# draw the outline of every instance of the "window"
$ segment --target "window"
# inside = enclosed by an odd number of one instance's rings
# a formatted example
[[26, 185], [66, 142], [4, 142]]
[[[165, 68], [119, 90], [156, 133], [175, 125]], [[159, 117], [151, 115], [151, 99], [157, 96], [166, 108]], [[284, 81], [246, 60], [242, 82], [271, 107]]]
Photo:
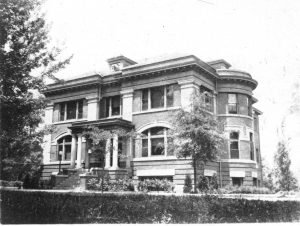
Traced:
[[203, 108], [206, 110], [211, 111], [213, 111], [213, 95], [211, 90], [203, 86], [200, 86], [200, 96]]
[[61, 103], [59, 104], [60, 112], [60, 118], [59, 116], [60, 121], [62, 121], [74, 119], [79, 119], [83, 118], [83, 100], [78, 100], [76, 101], [72, 101]]
[[[119, 95], [115, 96], [103, 98], [101, 101], [101, 104], [100, 109], [100, 111], [102, 111], [105, 113], [101, 115], [101, 118], [103, 118], [115, 116], [120, 116], [121, 114], [121, 96]], [[101, 109], [101, 108], [105, 108], [103, 109]]]
[[[171, 146], [170, 142], [172, 142], [171, 138], [167, 136], [167, 130], [169, 129], [162, 127], [153, 127], [143, 132], [142, 143], [142, 157], [155, 156], [162, 156], [173, 155], [173, 151], [171, 150]], [[169, 146], [169, 150], [168, 149]]]
[[253, 178], [253, 186], [256, 187], [258, 186], [257, 178]]
[[243, 184], [243, 178], [235, 177], [233, 177], [232, 180], [232, 185], [235, 186], [242, 186]]
[[239, 159], [239, 133], [234, 131], [233, 131], [231, 132], [230, 133], [230, 155], [231, 159]]
[[237, 96], [237, 94], [228, 94], [228, 113], [231, 114], [237, 114], [238, 112]]
[[250, 159], [253, 160], [254, 160], [254, 150], [253, 137], [253, 133], [249, 133], [250, 139]]
[[[61, 161], [67, 161], [71, 159], [71, 148], [72, 136], [69, 135], [62, 138], [57, 141], [58, 149], [58, 158], [57, 158], [59, 161], [61, 156]], [[62, 154], [60, 157], [60, 151]]]
[[247, 97], [247, 101], [248, 111], [248, 116], [252, 116], [252, 102], [251, 98]]
[[259, 150], [260, 149], [256, 148], [256, 160], [258, 164], [260, 161], [259, 154]]
[[146, 111], [150, 109], [157, 109], [162, 108], [173, 107], [174, 105], [174, 96], [175, 84], [171, 85], [156, 87], [151, 88], [142, 90], [142, 111]]

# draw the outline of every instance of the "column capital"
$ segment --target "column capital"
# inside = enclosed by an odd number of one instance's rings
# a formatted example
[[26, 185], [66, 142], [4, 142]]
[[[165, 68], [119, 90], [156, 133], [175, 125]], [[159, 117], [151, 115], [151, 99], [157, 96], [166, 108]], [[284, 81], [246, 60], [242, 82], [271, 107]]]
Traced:
[[97, 97], [86, 97], [87, 102], [90, 103], [98, 102], [99, 100], [99, 98]]
[[122, 92], [120, 92], [123, 96], [123, 97], [127, 96], [125, 97], [133, 95], [134, 90], [132, 89], [127, 89], [125, 90], [126, 89], [120, 91]]

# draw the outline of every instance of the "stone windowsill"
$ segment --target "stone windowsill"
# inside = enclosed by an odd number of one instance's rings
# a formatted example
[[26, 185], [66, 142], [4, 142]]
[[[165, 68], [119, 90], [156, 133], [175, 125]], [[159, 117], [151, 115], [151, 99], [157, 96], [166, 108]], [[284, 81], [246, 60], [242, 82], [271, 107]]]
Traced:
[[178, 158], [174, 156], [157, 156], [153, 157], [154, 156], [150, 157], [145, 157], [133, 158], [134, 163], [136, 161], [152, 161], [163, 160], [161, 161], [168, 160], [177, 160]]
[[235, 117], [244, 118], [251, 119], [252, 121], [253, 118], [249, 116], [238, 114], [219, 114], [216, 116], [227, 117]]
[[88, 121], [87, 118], [83, 118], [85, 119], [77, 119], [67, 120], [63, 121], [55, 122], [52, 124], [55, 125], [66, 124], [76, 122]]
[[147, 111], [134, 112], [131, 114], [135, 115], [144, 114], [150, 113], [161, 112], [166, 111], [179, 109], [182, 107], [178, 106], [175, 106], [177, 107], [160, 108], [156, 109], [145, 110]]

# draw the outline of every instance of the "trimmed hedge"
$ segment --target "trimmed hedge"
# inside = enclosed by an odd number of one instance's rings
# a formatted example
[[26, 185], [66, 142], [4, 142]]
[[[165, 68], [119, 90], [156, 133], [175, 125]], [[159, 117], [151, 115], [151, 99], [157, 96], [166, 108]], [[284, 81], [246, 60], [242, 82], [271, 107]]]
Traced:
[[21, 181], [12, 181], [0, 180], [0, 186], [7, 187], [14, 187], [21, 188], [23, 186], [23, 182]]
[[62, 193], [39, 191], [35, 191], [7, 190], [5, 189], [1, 191], [1, 212], [3, 224], [40, 224], [49, 223], [53, 224], [62, 223], [226, 223], [243, 222], [247, 223], [260, 222], [293, 222], [300, 221], [300, 201], [270, 201], [222, 198], [215, 196], [200, 196], [190, 195], [186, 196], [164, 195], [152, 195], [141, 193], [83, 193]]
[[227, 186], [221, 189], [221, 193], [226, 194], [273, 194], [273, 192], [269, 189], [264, 187], [260, 187], [244, 186], [237, 187], [235, 186]]

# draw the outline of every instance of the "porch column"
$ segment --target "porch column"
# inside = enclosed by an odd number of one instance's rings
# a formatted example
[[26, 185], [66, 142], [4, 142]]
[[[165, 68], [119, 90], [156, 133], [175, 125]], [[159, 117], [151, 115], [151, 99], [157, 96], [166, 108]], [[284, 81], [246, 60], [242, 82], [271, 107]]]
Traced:
[[213, 95], [213, 109], [214, 107], [213, 111], [216, 116], [217, 112], [217, 92], [214, 92]]
[[110, 158], [111, 158], [110, 154], [111, 140], [112, 139], [108, 139], [106, 140], [105, 153], [105, 168], [107, 169], [111, 167], [110, 162]]
[[72, 134], [72, 138], [71, 149], [71, 168], [75, 168], [76, 150], [76, 141], [77, 143], [76, 135], [74, 134]]
[[78, 142], [77, 157], [77, 163], [76, 167], [77, 169], [81, 168], [81, 161], [82, 145], [82, 134], [78, 134], [77, 137], [78, 135]]
[[117, 169], [118, 167], [118, 136], [116, 135], [114, 135], [113, 140], [113, 160], [112, 167], [113, 169]]

